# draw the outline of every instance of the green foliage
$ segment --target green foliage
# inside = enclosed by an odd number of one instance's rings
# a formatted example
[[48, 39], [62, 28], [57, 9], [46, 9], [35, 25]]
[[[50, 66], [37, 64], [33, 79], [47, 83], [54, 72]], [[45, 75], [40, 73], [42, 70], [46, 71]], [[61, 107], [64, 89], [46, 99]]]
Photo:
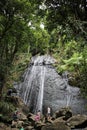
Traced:
[[[65, 27], [64, 27], [61, 25], [59, 26], [51, 32], [50, 48], [51, 52], [56, 59], [57, 60], [57, 64], [55, 64], [55, 66], [57, 69], [59, 73], [61, 73], [65, 71], [69, 71], [71, 74], [73, 78], [72, 85], [77, 86], [81, 88], [83, 94], [86, 96], [87, 92], [87, 84], [86, 86], [87, 78], [87, 50], [86, 52], [87, 48], [85, 37], [86, 38], [85, 36], [84, 38], [81, 32], [79, 35], [77, 34], [75, 35], [78, 35], [78, 37], [74, 36], [74, 34], [72, 28], [68, 27], [70, 26], [68, 25]], [[79, 24], [77, 27], [78, 28]], [[86, 34], [84, 35], [86, 36]]]
[[34, 11], [31, 7], [31, 3], [29, 1], [25, 0], [9, 0], [5, 0], [0, 2], [0, 34], [0, 66], [0, 92], [1, 92], [4, 85], [6, 79], [6, 75], [7, 75], [9, 71], [9, 67], [11, 67], [11, 64], [13, 60], [15, 55], [18, 51], [21, 52], [25, 52], [29, 49], [27, 49], [29, 46], [29, 30], [28, 23], [32, 17], [32, 12]]
[[61, 69], [72, 71], [75, 70], [75, 66], [78, 66], [80, 63], [82, 59], [82, 55], [81, 55], [78, 53], [74, 53], [71, 58], [70, 58], [67, 60], [63, 60], [63, 63], [66, 65], [61, 65]]
[[32, 38], [33, 38], [31, 42], [32, 44], [30, 46], [30, 52], [35, 55], [36, 54], [38, 53], [43, 54], [47, 53], [48, 49], [49, 39], [50, 37], [46, 30], [41, 29], [37, 27], [37, 28], [32, 30]]
[[21, 75], [23, 74], [29, 63], [31, 55], [27, 53], [17, 53], [15, 56], [15, 57], [10, 68], [8, 75], [6, 79], [7, 80], [5, 84], [5, 85], [7, 88], [8, 89], [13, 87], [13, 84], [15, 80], [16, 82], [20, 80], [21, 80]]
[[10, 103], [3, 101], [1, 101], [0, 104], [0, 112], [4, 115], [9, 115], [9, 113], [13, 112], [15, 109], [15, 107]]
[[45, 3], [47, 7], [48, 10], [47, 23], [49, 30], [53, 30], [52, 29], [57, 27], [58, 24], [62, 25], [66, 25], [64, 24], [68, 23], [68, 17], [72, 17], [74, 21], [74, 19], [79, 19], [83, 21], [86, 21], [87, 14], [86, 9], [86, 0], [83, 1], [79, 0], [71, 1], [73, 0], [66, 0], [62, 1], [58, 0], [53, 1], [55, 0], [49, 0], [51, 1], [46, 0]]

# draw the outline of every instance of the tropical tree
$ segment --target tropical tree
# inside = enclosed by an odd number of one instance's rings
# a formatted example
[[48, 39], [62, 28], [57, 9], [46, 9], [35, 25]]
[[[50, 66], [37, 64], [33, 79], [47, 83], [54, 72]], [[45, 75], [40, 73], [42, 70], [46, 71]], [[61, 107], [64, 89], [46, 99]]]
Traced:
[[34, 15], [36, 9], [40, 7], [39, 6], [38, 4], [41, 2], [36, 1], [18, 0], [1, 0], [0, 3], [0, 64], [0, 92], [1, 92], [3, 85], [5, 81], [6, 74], [8, 73], [9, 66], [10, 66], [14, 58], [14, 55], [19, 51], [26, 51], [26, 49], [29, 45], [29, 35], [30, 33], [28, 23], [33, 19], [33, 15]]

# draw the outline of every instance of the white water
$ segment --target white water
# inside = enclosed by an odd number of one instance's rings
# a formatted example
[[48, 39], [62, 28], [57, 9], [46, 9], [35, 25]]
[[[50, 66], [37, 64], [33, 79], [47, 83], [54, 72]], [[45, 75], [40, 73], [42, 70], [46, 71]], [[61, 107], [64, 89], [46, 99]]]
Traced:
[[68, 83], [68, 80], [67, 73], [66, 71], [63, 75], [63, 79], [65, 83], [67, 92], [66, 99], [66, 106], [70, 106], [71, 98], [71, 92], [70, 87]]
[[71, 94], [70, 87], [71, 86], [67, 85], [67, 95], [66, 99], [67, 97], [66, 102], [66, 106], [70, 106], [71, 98]]
[[[25, 92], [23, 98], [24, 96], [24, 101], [26, 105], [28, 101], [28, 105], [29, 104], [31, 99], [31, 93], [30, 95], [29, 102], [28, 99], [29, 93], [31, 88], [32, 90], [32, 83], [36, 76], [36, 65], [39, 59], [39, 57], [35, 59], [34, 64], [30, 72], [29, 77], [28, 76], [28, 72], [28, 70], [26, 75], [25, 78], [26, 78], [28, 77], [27, 81], [27, 86], [26, 84]], [[26, 79], [25, 80], [24, 85], [26, 83]]]
[[[36, 68], [37, 67], [33, 66], [31, 71], [30, 74], [30, 75], [27, 80], [27, 84], [25, 90], [24, 96], [24, 100], [25, 104], [27, 104], [29, 92], [30, 92], [32, 81], [33, 80], [35, 76], [35, 72]], [[26, 83], [26, 79], [25, 82], [23, 83]], [[27, 73], [26, 76], [27, 78]]]
[[[29, 77], [27, 72], [24, 81], [25, 81], [24, 84], [26, 84], [26, 88], [25, 86], [24, 91], [23, 99], [25, 103], [25, 104], [29, 104], [30, 105], [31, 104], [32, 96], [32, 92], [35, 88], [34, 89], [34, 85], [32, 85], [33, 82], [37, 82], [35, 83], [39, 85], [38, 87], [37, 85], [36, 91], [38, 91], [38, 94], [36, 98], [36, 103], [34, 104], [36, 104], [35, 108], [35, 112], [36, 114], [39, 109], [42, 113], [43, 100], [44, 88], [45, 74], [46, 69], [45, 66], [42, 65], [43, 61], [43, 59], [42, 59], [39, 57], [35, 59], [32, 67], [30, 71]], [[39, 76], [38, 79], [37, 76], [37, 74], [39, 68]], [[37, 78], [37, 80], [35, 80], [36, 78]], [[28, 76], [28, 80], [27, 78]], [[26, 82], [27, 80], [27, 84]], [[39, 87], [39, 91], [38, 89]]]
[[40, 85], [38, 97], [36, 108], [36, 112], [38, 110], [40, 110], [42, 114], [43, 99], [44, 92], [44, 88], [45, 74], [45, 67], [43, 66], [41, 66], [41, 76], [40, 74], [41, 78], [40, 81]]

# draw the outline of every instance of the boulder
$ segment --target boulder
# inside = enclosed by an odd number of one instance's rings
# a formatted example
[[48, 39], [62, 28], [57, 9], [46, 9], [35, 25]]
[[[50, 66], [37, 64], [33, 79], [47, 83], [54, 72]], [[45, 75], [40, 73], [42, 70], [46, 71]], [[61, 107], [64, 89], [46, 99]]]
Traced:
[[41, 130], [59, 130], [52, 124], [47, 124], [47, 125], [42, 127]]
[[0, 130], [2, 130], [6, 129], [6, 125], [4, 123], [0, 123]]
[[24, 125], [24, 127], [31, 126], [32, 126], [32, 123], [28, 121], [24, 121], [23, 127]]
[[44, 121], [46, 122], [44, 123], [53, 123], [53, 120], [49, 119]]
[[6, 127], [6, 129], [0, 129], [1, 130], [20, 130], [17, 128]]
[[13, 120], [11, 126], [12, 128], [16, 128], [17, 126], [17, 122]]
[[31, 126], [27, 126], [26, 128], [25, 126], [25, 130], [31, 130], [35, 127]]
[[58, 118], [53, 121], [53, 125], [57, 128], [59, 129], [57, 130], [64, 130], [62, 129], [66, 130], [70, 130], [70, 129], [66, 124], [66, 120], [65, 122], [62, 118]]
[[58, 124], [60, 122], [65, 123], [66, 121], [62, 119], [64, 118], [60, 117], [58, 118], [57, 118], [51, 123], [55, 124]]
[[66, 123], [60, 122], [57, 124], [48, 124], [45, 126], [43, 126], [41, 130], [72, 130], [67, 126], [64, 124]]
[[[78, 127], [81, 128], [82, 127], [84, 128], [87, 127], [87, 115], [79, 115], [80, 114], [72, 116], [70, 119], [67, 120], [67, 125], [72, 128], [78, 128]], [[82, 126], [80, 127], [80, 126]]]
[[20, 113], [20, 120], [24, 121], [28, 120], [26, 115], [22, 113]]
[[60, 117], [65, 116], [64, 119], [66, 120], [71, 117], [72, 117], [72, 112], [70, 107], [65, 107], [63, 108], [59, 109], [61, 110], [56, 111], [54, 115], [53, 116], [54, 119]]
[[30, 116], [34, 116], [34, 114], [30, 113], [28, 113], [27, 118], [32, 117]]
[[19, 120], [18, 122], [17, 120], [17, 128], [20, 128], [24, 123], [24, 122]]
[[37, 122], [36, 122], [34, 127], [36, 128], [34, 129], [41, 130], [42, 127], [46, 125], [46, 124], [40, 121], [39, 121]]
[[0, 130], [20, 130], [16, 128], [10, 128], [12, 127], [5, 125], [7, 124], [1, 123], [0, 124]]
[[31, 125], [35, 125], [35, 115], [31, 115], [33, 116], [28, 117], [28, 121], [31, 122]]

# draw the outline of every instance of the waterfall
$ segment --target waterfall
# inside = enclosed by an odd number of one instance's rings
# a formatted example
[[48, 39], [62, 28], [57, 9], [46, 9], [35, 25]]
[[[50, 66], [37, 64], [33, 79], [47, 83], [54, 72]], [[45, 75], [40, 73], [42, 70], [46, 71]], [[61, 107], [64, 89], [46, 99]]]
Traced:
[[44, 107], [44, 109], [48, 107], [52, 108], [53, 111], [55, 111], [61, 108], [66, 106], [70, 106], [72, 109], [73, 113], [85, 113], [85, 106], [86, 102], [80, 95], [80, 89], [76, 87], [73, 87], [68, 84], [68, 76], [67, 72], [63, 73], [63, 74], [61, 77], [56, 70], [56, 69], [51, 65], [55, 63], [55, 59], [52, 57], [48, 55], [44, 55], [42, 56], [36, 56], [32, 57], [28, 67], [25, 71], [23, 75], [22, 76], [22, 81], [19, 81], [21, 82], [15, 84], [14, 86], [16, 89], [18, 93], [18, 96], [22, 98], [24, 102], [29, 108], [30, 112], [35, 113], [39, 110], [42, 112]]
[[18, 84], [18, 87], [17, 85], [15, 86], [16, 88], [19, 92], [19, 96], [24, 100], [25, 104], [27, 104], [32, 112], [35, 113], [39, 110], [42, 112], [43, 101], [44, 91], [45, 74], [46, 72], [46, 64], [49, 64], [50, 62], [54, 62], [52, 58], [50, 56], [46, 57], [47, 56], [43, 57], [45, 56], [39, 56], [37, 57], [32, 57], [30, 64], [28, 68], [25, 72], [23, 76], [23, 83]]
[[24, 86], [26, 84], [26, 80], [27, 80], [27, 84], [25, 90], [25, 92], [23, 96], [23, 101], [24, 99], [25, 104], [27, 104], [29, 93], [32, 88], [31, 84], [32, 86], [32, 80], [34, 79], [35, 75], [35, 71], [36, 67], [34, 66], [33, 66], [30, 72], [30, 75], [28, 80], [27, 78], [27, 74], [28, 76], [27, 72], [24, 80]]
[[66, 106], [70, 106], [71, 98], [72, 98], [71, 95], [72, 97], [71, 91], [70, 84], [69, 86], [68, 79], [68, 72], [67, 71], [63, 73], [62, 76], [65, 83], [67, 92], [66, 95]]
[[43, 101], [44, 89], [45, 75], [45, 67], [43, 66], [41, 66], [41, 74], [40, 87], [38, 97], [36, 108], [36, 111], [39, 110], [42, 112]]
[[67, 85], [67, 92], [69, 93], [67, 93], [66, 106], [70, 106], [71, 98], [71, 91], [69, 85]]

